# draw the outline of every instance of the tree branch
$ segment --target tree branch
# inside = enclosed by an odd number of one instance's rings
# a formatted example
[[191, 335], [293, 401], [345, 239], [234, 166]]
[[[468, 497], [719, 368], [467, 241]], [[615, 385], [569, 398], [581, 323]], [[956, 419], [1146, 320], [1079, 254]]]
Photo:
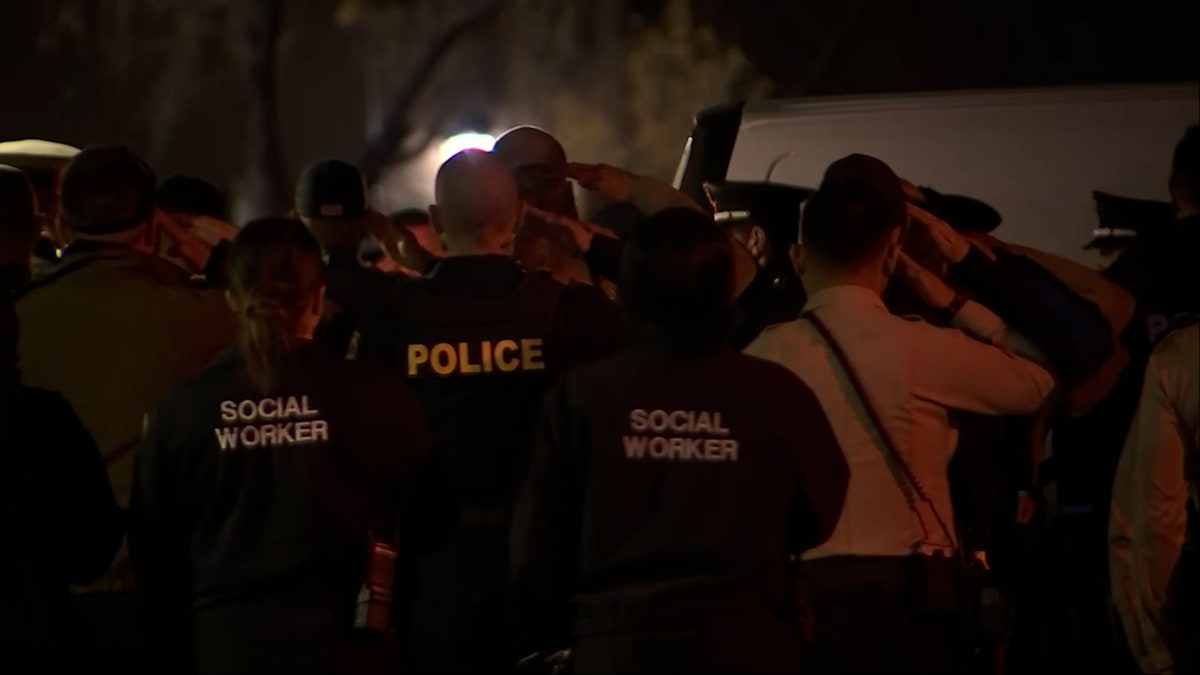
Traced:
[[369, 139], [359, 164], [369, 187], [373, 185], [387, 166], [397, 155], [399, 145], [411, 131], [411, 125], [408, 119], [415, 102], [431, 80], [438, 66], [457, 41], [472, 29], [491, 16], [499, 6], [499, 0], [493, 0], [486, 5], [450, 25], [437, 36], [421, 59], [417, 61], [406, 80], [396, 90], [385, 111], [379, 132]]

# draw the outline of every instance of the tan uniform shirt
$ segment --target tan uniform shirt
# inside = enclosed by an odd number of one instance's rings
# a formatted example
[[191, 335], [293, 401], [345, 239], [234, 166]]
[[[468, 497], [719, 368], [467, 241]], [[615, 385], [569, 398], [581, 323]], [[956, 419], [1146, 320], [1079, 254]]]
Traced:
[[1110, 574], [1114, 600], [1133, 653], [1144, 673], [1174, 673], [1174, 663], [1163, 639], [1164, 629], [1163, 609], [1170, 580], [1186, 539], [1188, 499], [1199, 500], [1196, 470], [1200, 455], [1200, 327], [1194, 325], [1172, 334], [1159, 345], [1149, 360], [1139, 405], [1115, 477], [1109, 532]]
[[[1047, 369], [1013, 352], [1041, 358], [1028, 343], [983, 306], [969, 301], [956, 318], [957, 325], [974, 336], [891, 315], [875, 292], [859, 286], [838, 286], [812, 294], [805, 309], [820, 317], [851, 361], [887, 431], [951, 533], [954, 527], [947, 468], [959, 438], [949, 419], [949, 408], [993, 414], [1029, 414], [1045, 403], [1055, 384]], [[952, 548], [928, 504], [919, 504], [919, 516], [910, 510], [886, 463], [881, 442], [852, 386], [834, 356], [810, 322], [802, 319], [766, 329], [746, 352], [791, 368], [817, 395], [851, 468], [849, 486], [841, 517], [829, 541], [805, 554], [807, 559], [839, 555], [898, 555]]]

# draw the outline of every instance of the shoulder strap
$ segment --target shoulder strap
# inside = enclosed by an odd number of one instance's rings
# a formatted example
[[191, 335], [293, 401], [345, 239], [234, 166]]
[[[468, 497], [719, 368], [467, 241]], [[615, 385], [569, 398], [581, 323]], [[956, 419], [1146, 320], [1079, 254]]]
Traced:
[[829, 347], [859, 398], [871, 422], [878, 432], [882, 443], [883, 454], [889, 465], [890, 472], [905, 498], [907, 505], [918, 517], [924, 531], [925, 526], [917, 506], [917, 500], [927, 503], [948, 542], [955, 546], [956, 539], [893, 442], [886, 428], [873, 407], [861, 381], [847, 356], [824, 323], [811, 310], [801, 316], [811, 323]]

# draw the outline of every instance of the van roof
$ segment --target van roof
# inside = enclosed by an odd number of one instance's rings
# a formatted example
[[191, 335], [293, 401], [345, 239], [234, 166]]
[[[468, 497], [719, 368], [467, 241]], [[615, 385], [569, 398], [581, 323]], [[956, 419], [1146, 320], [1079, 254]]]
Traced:
[[954, 107], [959, 108], [1017, 106], [1027, 107], [1033, 104], [1090, 103], [1125, 101], [1134, 98], [1147, 101], [1160, 100], [1173, 100], [1188, 96], [1195, 97], [1200, 89], [1200, 82], [1180, 82], [1155, 84], [1080, 86], [1072, 87], [1044, 87], [1013, 89], [985, 89], [913, 92], [848, 96], [814, 97], [748, 101], [743, 112], [743, 124], [755, 118], [767, 118], [808, 114], [871, 112], [898, 110]]

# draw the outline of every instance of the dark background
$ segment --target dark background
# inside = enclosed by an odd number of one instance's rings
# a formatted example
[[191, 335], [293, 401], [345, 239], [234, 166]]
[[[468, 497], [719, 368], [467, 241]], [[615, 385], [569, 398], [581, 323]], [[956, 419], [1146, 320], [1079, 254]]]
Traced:
[[[668, 178], [696, 108], [745, 97], [859, 94], [944, 89], [1182, 81], [1197, 80], [1197, 0], [1088, 3], [1022, 0], [993, 3], [922, 0], [909, 2], [765, 0], [493, 0], [0, 0], [0, 139], [41, 138], [81, 145], [114, 141], [128, 144], [147, 156], [162, 175], [184, 171], [204, 177], [242, 197], [279, 202], [302, 165], [330, 155], [358, 161], [380, 156], [376, 198], [393, 208], [425, 197], [437, 139], [461, 130], [497, 131], [523, 121], [545, 125], [562, 138], [575, 159], [609, 161]], [[263, 54], [273, 56], [274, 83], [262, 86]], [[433, 60], [425, 58], [449, 30], [454, 38]], [[396, 93], [415, 83], [416, 93], [406, 97]], [[277, 26], [262, 19], [273, 7]]]

